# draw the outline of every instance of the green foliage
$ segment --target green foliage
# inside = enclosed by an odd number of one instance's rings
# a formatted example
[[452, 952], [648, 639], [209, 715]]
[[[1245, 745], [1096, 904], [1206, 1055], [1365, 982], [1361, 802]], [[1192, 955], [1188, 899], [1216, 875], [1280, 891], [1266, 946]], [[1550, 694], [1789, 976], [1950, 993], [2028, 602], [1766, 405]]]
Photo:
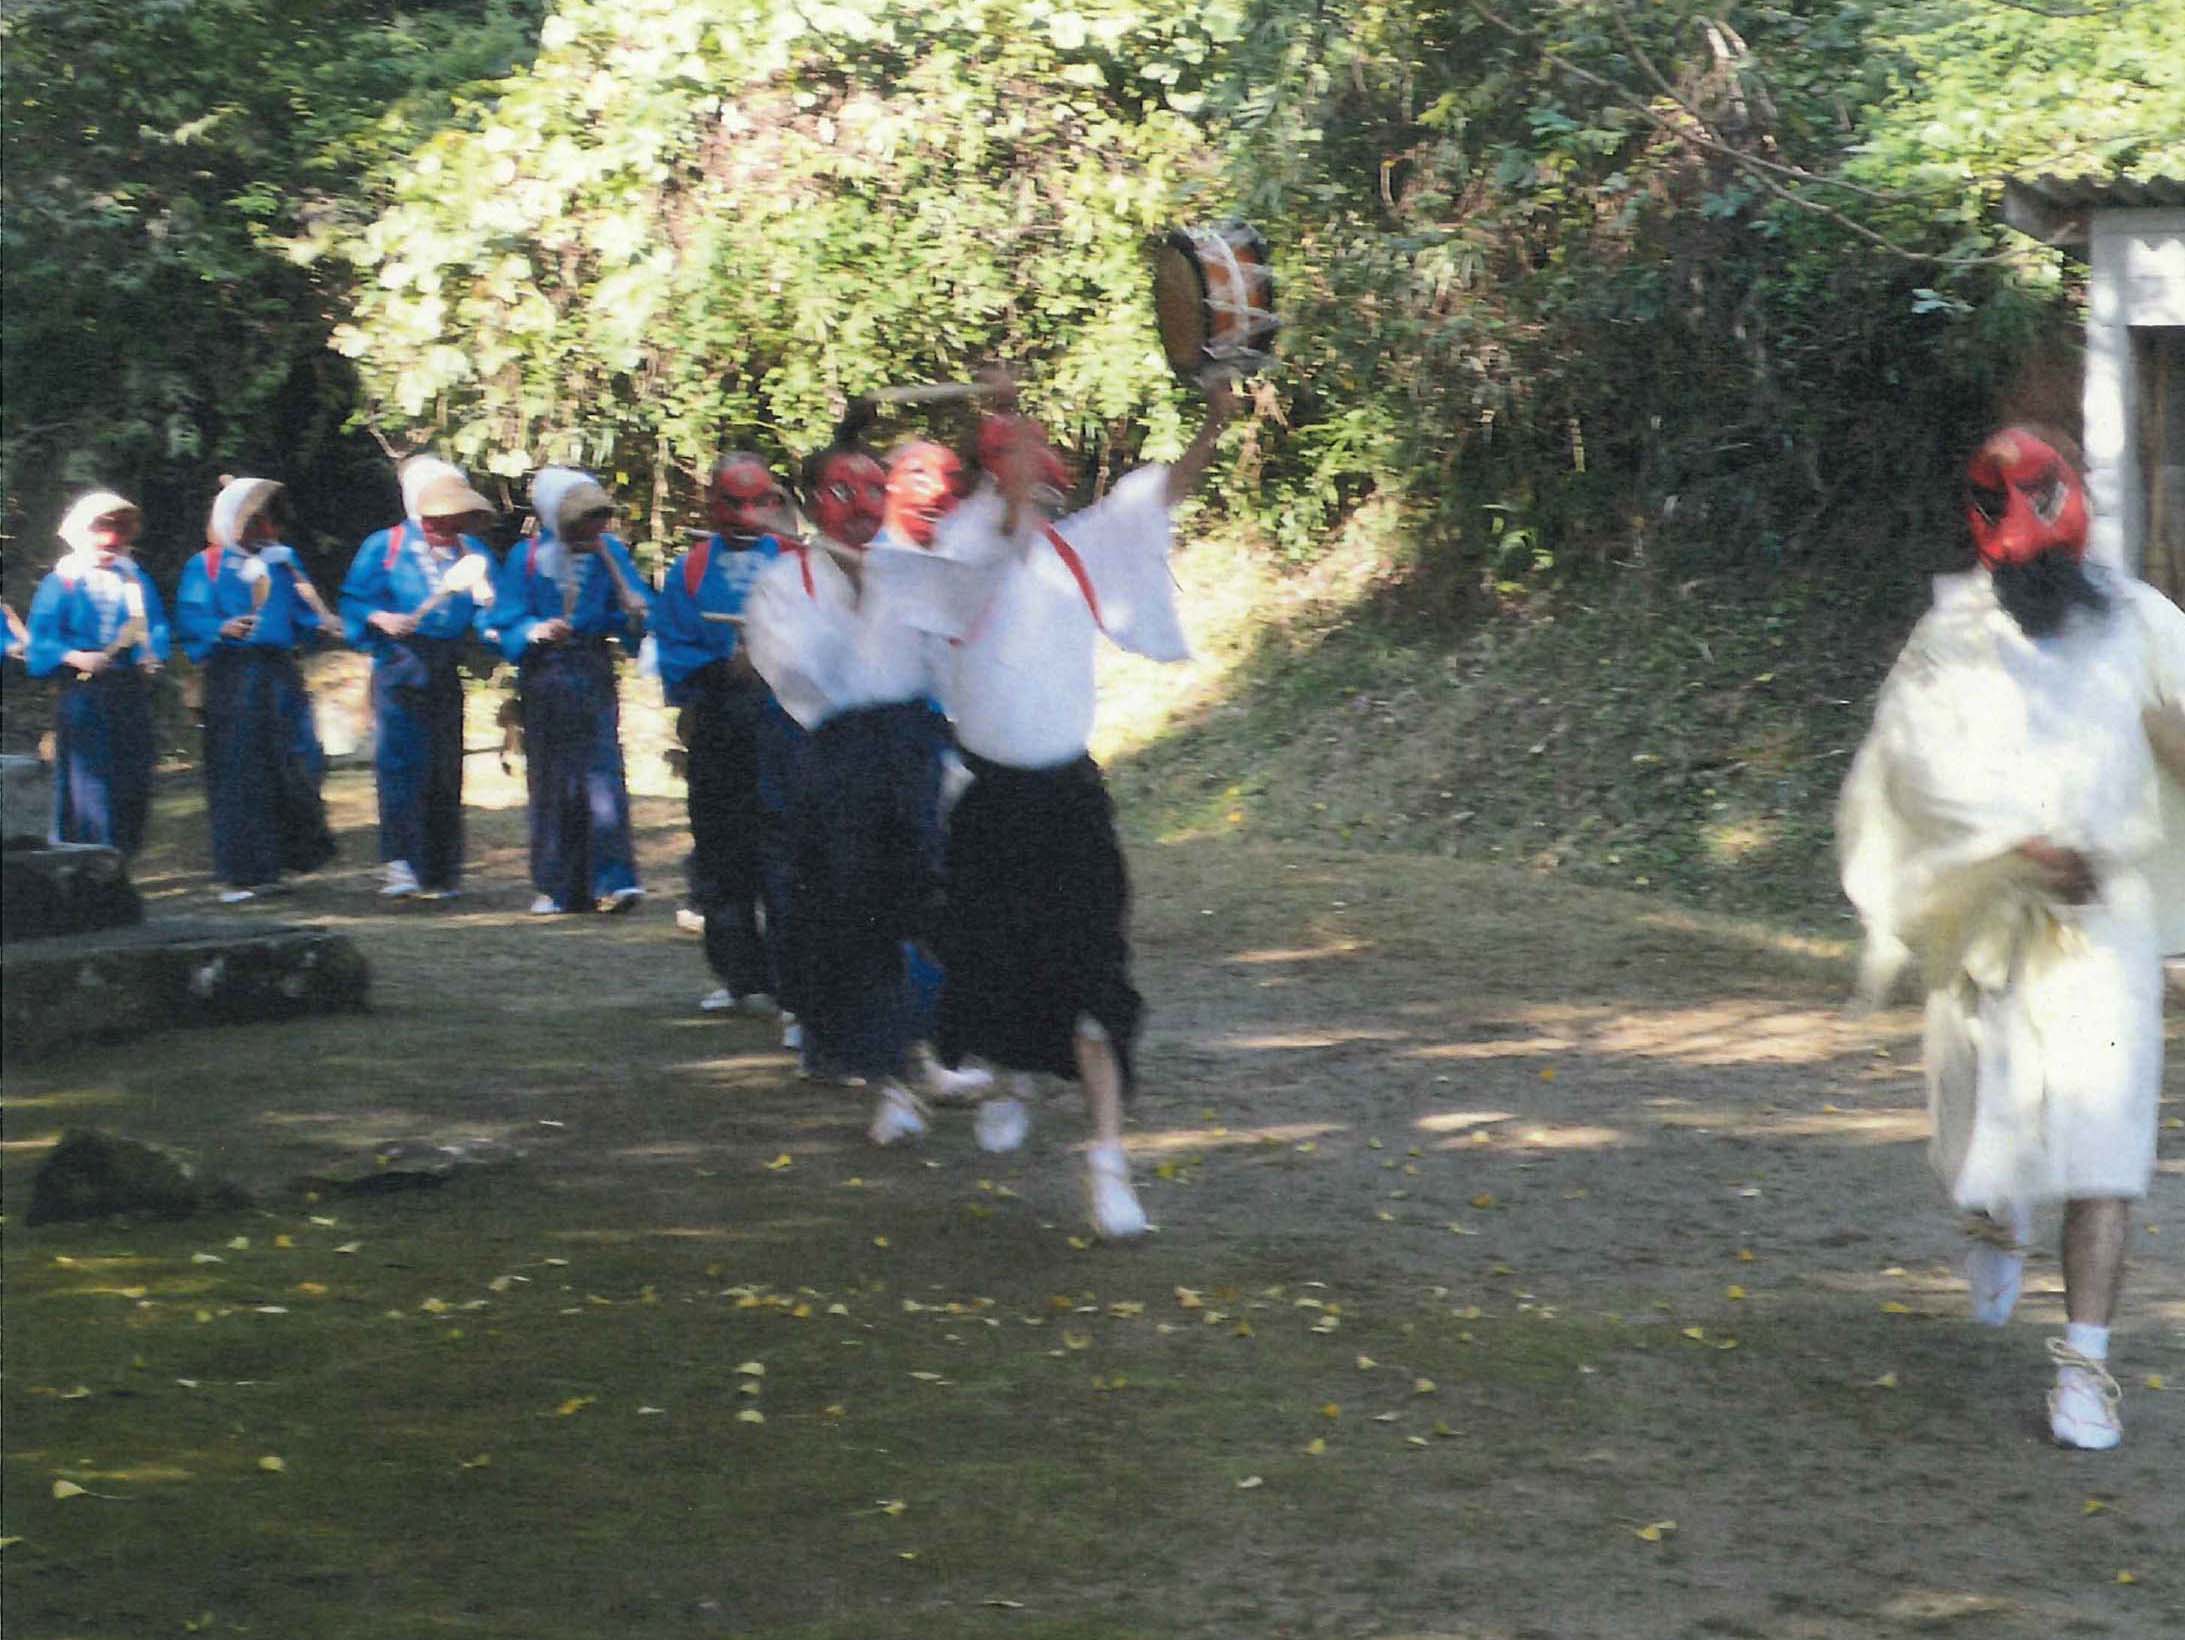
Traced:
[[822, 443], [846, 396], [892, 382], [957, 379], [997, 355], [1025, 371], [1029, 404], [1102, 460], [1177, 447], [1180, 421], [1153, 333], [1144, 246], [1189, 197], [1213, 187], [1213, 157], [1191, 117], [1207, 65], [1237, 26], [1233, 8], [1088, 3], [1066, 11], [1035, 0], [955, 0], [919, 8], [862, 0], [805, 8], [748, 0], [563, 0], [544, 26], [538, 58], [478, 118], [427, 143], [398, 176], [396, 204], [344, 247], [363, 275], [353, 314], [334, 344], [358, 363], [375, 421], [511, 477], [547, 460], [586, 462], [612, 475], [664, 538], [659, 502], [728, 444], [802, 453]]
[[384, 0], [195, 0], [189, 4], [72, 0], [12, 7], [0, 30], [7, 54], [4, 262], [5, 474], [10, 509], [43, 536], [62, 488], [97, 481], [129, 489], [153, 508], [155, 558], [186, 550], [220, 467], [254, 465], [324, 493], [340, 487], [349, 456], [338, 439], [354, 390], [324, 341], [341, 288], [314, 259], [346, 221], [371, 214], [373, 173], [450, 113], [450, 87], [505, 71], [527, 42], [537, 8], [527, 0], [456, 0], [395, 6]]
[[1292, 326], [1285, 378], [1311, 493], [1332, 502], [1374, 484], [1409, 501], [1450, 571], [1515, 589], [1527, 573], [1562, 566], [1573, 548], [1638, 557], [1686, 549], [1710, 563], [1780, 564], [1847, 530], [1872, 542], [1930, 520], [1956, 452], [1995, 414], [2031, 410], [2070, 420], [2076, 401], [2027, 372], [2075, 323], [2058, 258], [1994, 223], [1993, 199], [2007, 174], [2061, 168], [2185, 172], [2185, 14], [2156, 4], [2057, 18], [1990, 0], [1808, 0], [1730, 8], [1591, 0], [1528, 9], [1355, 0], [1263, 0], [1214, 105], [1250, 212], [1283, 225]]

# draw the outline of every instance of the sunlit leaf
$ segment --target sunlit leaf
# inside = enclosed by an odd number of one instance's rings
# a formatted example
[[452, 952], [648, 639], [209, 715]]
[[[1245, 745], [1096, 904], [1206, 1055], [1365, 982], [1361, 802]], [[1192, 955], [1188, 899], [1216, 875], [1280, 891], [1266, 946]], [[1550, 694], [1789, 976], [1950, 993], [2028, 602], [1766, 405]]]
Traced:
[[1673, 1520], [1662, 1520], [1633, 1528], [1634, 1535], [1644, 1541], [1657, 1543], [1663, 1541], [1665, 1537], [1676, 1532], [1678, 1524]]
[[276, 1455], [269, 1454], [258, 1457], [257, 1468], [268, 1473], [283, 1473], [287, 1467], [284, 1459]]
[[58, 1501], [81, 1496], [90, 1495], [85, 1487], [68, 1480], [58, 1479], [52, 1483], [51, 1496]]

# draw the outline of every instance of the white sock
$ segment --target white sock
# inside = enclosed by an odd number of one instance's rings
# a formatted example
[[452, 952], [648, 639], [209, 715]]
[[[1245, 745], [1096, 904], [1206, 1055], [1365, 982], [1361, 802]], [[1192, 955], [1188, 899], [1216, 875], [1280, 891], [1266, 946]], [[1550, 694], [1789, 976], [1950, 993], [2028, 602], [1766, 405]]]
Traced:
[[2107, 1358], [2110, 1330], [2107, 1326], [2073, 1322], [2067, 1324], [2065, 1339], [2067, 1346], [2090, 1360], [2104, 1363]]

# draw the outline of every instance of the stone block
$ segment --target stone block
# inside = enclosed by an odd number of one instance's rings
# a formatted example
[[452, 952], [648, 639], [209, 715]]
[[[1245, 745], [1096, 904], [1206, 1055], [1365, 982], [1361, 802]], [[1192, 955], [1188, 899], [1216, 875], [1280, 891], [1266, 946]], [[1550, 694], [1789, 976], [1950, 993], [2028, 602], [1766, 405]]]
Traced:
[[51, 769], [39, 758], [26, 755], [0, 754], [0, 845], [43, 844], [50, 836], [53, 812], [53, 785]]
[[368, 1007], [370, 967], [351, 939], [323, 929], [282, 924], [239, 929], [234, 922], [207, 919], [166, 919], [125, 928], [0, 947], [0, 1041], [9, 1062], [25, 1062], [78, 1042], [123, 1040], [162, 1029], [278, 1020]]
[[46, 845], [42, 841], [34, 845], [12, 844], [0, 850], [0, 942], [40, 940], [130, 926], [143, 921], [142, 903], [130, 881], [123, 856], [111, 848], [79, 844]]

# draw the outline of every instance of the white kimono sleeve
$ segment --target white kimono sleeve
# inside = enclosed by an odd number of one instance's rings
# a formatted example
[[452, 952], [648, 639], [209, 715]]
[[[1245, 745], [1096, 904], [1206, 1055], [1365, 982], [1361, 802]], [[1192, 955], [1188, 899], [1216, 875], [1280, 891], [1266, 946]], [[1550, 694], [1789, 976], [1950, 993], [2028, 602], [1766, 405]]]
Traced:
[[[753, 583], [745, 608], [744, 641], [753, 666], [786, 712], [806, 729], [814, 729], [831, 714], [836, 694], [844, 639], [840, 623], [820, 595], [806, 591], [804, 563], [792, 552], [769, 565]], [[832, 567], [813, 564], [815, 578]]]
[[1172, 540], [1171, 513], [1167, 497], [1168, 467], [1156, 464], [1129, 472], [1102, 501], [1052, 526], [1077, 554], [1092, 588], [1102, 629], [1118, 646], [1157, 661], [1178, 662], [1190, 659], [1190, 646], [1180, 620], [1168, 558]]

